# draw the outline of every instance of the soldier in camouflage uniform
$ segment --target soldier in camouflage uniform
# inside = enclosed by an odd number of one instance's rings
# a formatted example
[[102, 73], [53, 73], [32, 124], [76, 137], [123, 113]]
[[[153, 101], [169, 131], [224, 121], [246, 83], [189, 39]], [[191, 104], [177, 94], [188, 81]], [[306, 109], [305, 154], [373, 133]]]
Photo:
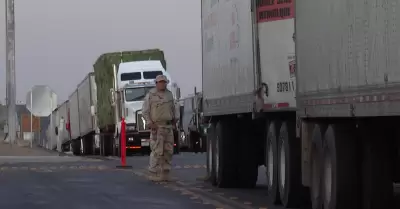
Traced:
[[172, 92], [167, 89], [166, 86], [169, 81], [163, 74], [156, 77], [156, 88], [151, 89], [145, 97], [143, 106], [142, 108], [143, 116], [146, 122], [146, 127], [151, 128], [150, 145], [151, 150], [149, 166], [149, 179], [153, 181], [168, 181], [171, 168], [171, 163], [174, 147], [174, 141], [173, 128], [176, 123], [175, 103]]

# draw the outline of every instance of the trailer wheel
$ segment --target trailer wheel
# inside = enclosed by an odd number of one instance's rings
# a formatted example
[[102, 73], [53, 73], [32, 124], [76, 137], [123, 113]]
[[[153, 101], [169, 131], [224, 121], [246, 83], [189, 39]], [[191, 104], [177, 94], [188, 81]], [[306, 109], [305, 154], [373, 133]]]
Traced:
[[363, 208], [374, 209], [393, 208], [393, 172], [392, 167], [394, 162], [391, 156], [392, 152], [391, 143], [392, 138], [386, 138], [388, 132], [382, 133], [383, 131], [373, 127], [365, 128], [360, 130], [363, 134], [362, 140], [363, 144], [362, 151], [363, 156], [362, 171], [362, 175], [363, 195], [362, 199], [363, 203]]
[[279, 122], [275, 121], [273, 121], [269, 124], [266, 143], [265, 161], [266, 163], [266, 173], [268, 189], [268, 196], [270, 197], [274, 204], [276, 204], [280, 203], [280, 197], [278, 187], [278, 165], [277, 144], [277, 140], [278, 134], [277, 130], [280, 126]]
[[255, 130], [254, 130], [256, 125], [246, 119], [242, 119], [239, 123], [238, 134], [238, 146], [239, 144], [238, 153], [238, 157], [239, 155], [238, 161], [239, 165], [238, 172], [238, 181], [239, 187], [244, 188], [253, 188], [256, 186], [258, 175], [258, 158], [259, 152], [257, 152], [259, 143], [257, 143], [260, 139]]
[[180, 152], [180, 146], [179, 133], [175, 128], [173, 131], [174, 140], [174, 144], [177, 146], [174, 146], [174, 149], [173, 154], [179, 154]]
[[278, 150], [279, 170], [278, 168], [279, 186], [279, 190], [280, 198], [282, 203], [286, 208], [299, 207], [300, 202], [301, 198], [301, 175], [299, 175], [301, 172], [301, 148], [300, 139], [297, 139], [295, 133], [295, 125], [292, 121], [288, 121], [282, 124], [279, 135]]
[[91, 134], [90, 134], [88, 135], [87, 135], [83, 137], [82, 138], [83, 152], [84, 155], [93, 155], [93, 148], [94, 142], [93, 138]]
[[311, 199], [312, 209], [321, 209], [323, 204], [322, 201], [322, 172], [323, 172], [322, 168], [323, 146], [323, 137], [326, 131], [326, 127], [321, 125], [315, 125], [312, 135], [311, 158], [311, 180], [310, 193]]
[[207, 131], [207, 137], [206, 137], [208, 142], [207, 145], [207, 174], [212, 184], [215, 185], [217, 184], [215, 166], [215, 153], [214, 146], [216, 138], [215, 133], [215, 124], [211, 124]]
[[237, 157], [236, 143], [234, 130], [237, 130], [234, 128], [236, 124], [231, 122], [233, 120], [222, 120], [224, 121], [219, 121], [216, 127], [216, 141], [214, 145], [215, 155], [215, 168], [216, 172], [217, 186], [221, 188], [232, 188], [236, 186], [237, 182], [236, 164], [237, 162], [236, 155]]
[[324, 140], [323, 171], [323, 188], [323, 204], [325, 209], [331, 209], [342, 208], [355, 209], [360, 208], [359, 205], [358, 190], [360, 187], [357, 169], [357, 151], [356, 136], [354, 133], [356, 127], [349, 125], [330, 125], [325, 133]]
[[201, 144], [201, 148], [200, 152], [203, 153], [207, 151], [207, 141], [205, 136], [203, 135], [205, 134], [201, 134], [200, 138]]
[[198, 132], [190, 131], [189, 135], [189, 139], [190, 143], [191, 151], [197, 154], [200, 150], [200, 146], [199, 142], [200, 142], [199, 136], [201, 136], [197, 133]]
[[74, 140], [71, 142], [71, 146], [73, 154], [77, 156], [81, 155], [81, 141], [79, 140]]

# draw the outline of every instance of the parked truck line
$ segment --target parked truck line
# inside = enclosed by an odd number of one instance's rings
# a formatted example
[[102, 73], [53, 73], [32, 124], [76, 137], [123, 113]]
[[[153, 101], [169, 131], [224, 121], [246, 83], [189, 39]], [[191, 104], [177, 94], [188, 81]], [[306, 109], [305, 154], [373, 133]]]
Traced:
[[[164, 74], [170, 79], [170, 75], [164, 70], [166, 66], [163, 51], [156, 49], [150, 49], [148, 50], [119, 52], [103, 54], [99, 57], [94, 65], [94, 72], [90, 72], [86, 76], [77, 86], [67, 100], [53, 112], [54, 118], [53, 123], [54, 127], [58, 127], [60, 118], [59, 114], [60, 110], [65, 111], [63, 107], [68, 105], [68, 115], [64, 117], [68, 126], [69, 140], [62, 140], [64, 151], [69, 146], [72, 152], [76, 155], [101, 155], [103, 156], [120, 154], [120, 130], [121, 118], [124, 117], [127, 123], [126, 146], [128, 153], [136, 150], [143, 153], [150, 153], [149, 146], [150, 130], [143, 125], [141, 115], [142, 101], [148, 90], [155, 87], [154, 79], [157, 74]], [[170, 83], [169, 88], [173, 91], [174, 97], [179, 97], [179, 89], [175, 83]], [[57, 140], [56, 133], [51, 130], [50, 135], [51, 140]], [[174, 133], [177, 139], [179, 133]], [[137, 90], [143, 89], [142, 93]]]
[[[255, 187], [258, 175], [258, 166], [265, 165], [269, 199], [276, 204], [283, 204], [286, 208], [297, 207], [309, 201], [314, 209], [369, 208], [391, 208], [393, 201], [393, 182], [400, 182], [400, 142], [396, 126], [398, 119], [398, 79], [397, 45], [390, 42], [380, 41], [397, 33], [393, 31], [383, 34], [383, 29], [397, 20], [389, 18], [399, 15], [398, 10], [391, 10], [391, 16], [380, 16], [390, 4], [382, 7], [369, 7], [363, 2], [303, 0], [275, 1], [256, 0], [248, 1], [237, 0], [225, 1], [203, 0], [202, 5], [203, 99], [204, 121], [210, 121], [207, 131], [208, 148], [207, 165], [209, 178], [212, 184], [219, 187]], [[358, 18], [369, 24], [357, 25]], [[346, 12], [352, 7], [359, 12]], [[367, 1], [369, 5], [373, 5], [372, 1]]]

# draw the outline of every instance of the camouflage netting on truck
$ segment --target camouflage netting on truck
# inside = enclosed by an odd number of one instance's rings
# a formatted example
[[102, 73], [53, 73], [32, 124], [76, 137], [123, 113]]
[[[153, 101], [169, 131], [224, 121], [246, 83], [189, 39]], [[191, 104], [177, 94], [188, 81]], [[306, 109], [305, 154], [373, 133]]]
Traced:
[[94, 69], [95, 79], [97, 87], [97, 103], [98, 121], [100, 129], [104, 129], [114, 125], [114, 111], [111, 105], [110, 89], [113, 87], [113, 63], [118, 67], [121, 62], [141, 61], [148, 60], [160, 60], [164, 68], [167, 69], [163, 51], [158, 49], [148, 49], [150, 50], [133, 51], [129, 51], [109, 53], [104, 54], [99, 57], [96, 61], [94, 65]]

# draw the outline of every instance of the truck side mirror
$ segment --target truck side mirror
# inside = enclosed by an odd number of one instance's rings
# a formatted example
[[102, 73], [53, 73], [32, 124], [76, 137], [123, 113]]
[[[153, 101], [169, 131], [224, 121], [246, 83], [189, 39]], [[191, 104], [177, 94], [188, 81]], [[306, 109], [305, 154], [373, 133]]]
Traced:
[[181, 96], [180, 88], [178, 86], [176, 94], [177, 100], [179, 100]]
[[91, 114], [92, 116], [96, 116], [96, 106], [92, 105], [90, 111], [91, 109]]
[[8, 134], [9, 128], [8, 129], [8, 124], [4, 124], [3, 130], [4, 134]]
[[110, 89], [111, 104], [113, 106], [115, 106], [115, 101], [116, 103], [115, 98], [115, 93], [113, 88]]

